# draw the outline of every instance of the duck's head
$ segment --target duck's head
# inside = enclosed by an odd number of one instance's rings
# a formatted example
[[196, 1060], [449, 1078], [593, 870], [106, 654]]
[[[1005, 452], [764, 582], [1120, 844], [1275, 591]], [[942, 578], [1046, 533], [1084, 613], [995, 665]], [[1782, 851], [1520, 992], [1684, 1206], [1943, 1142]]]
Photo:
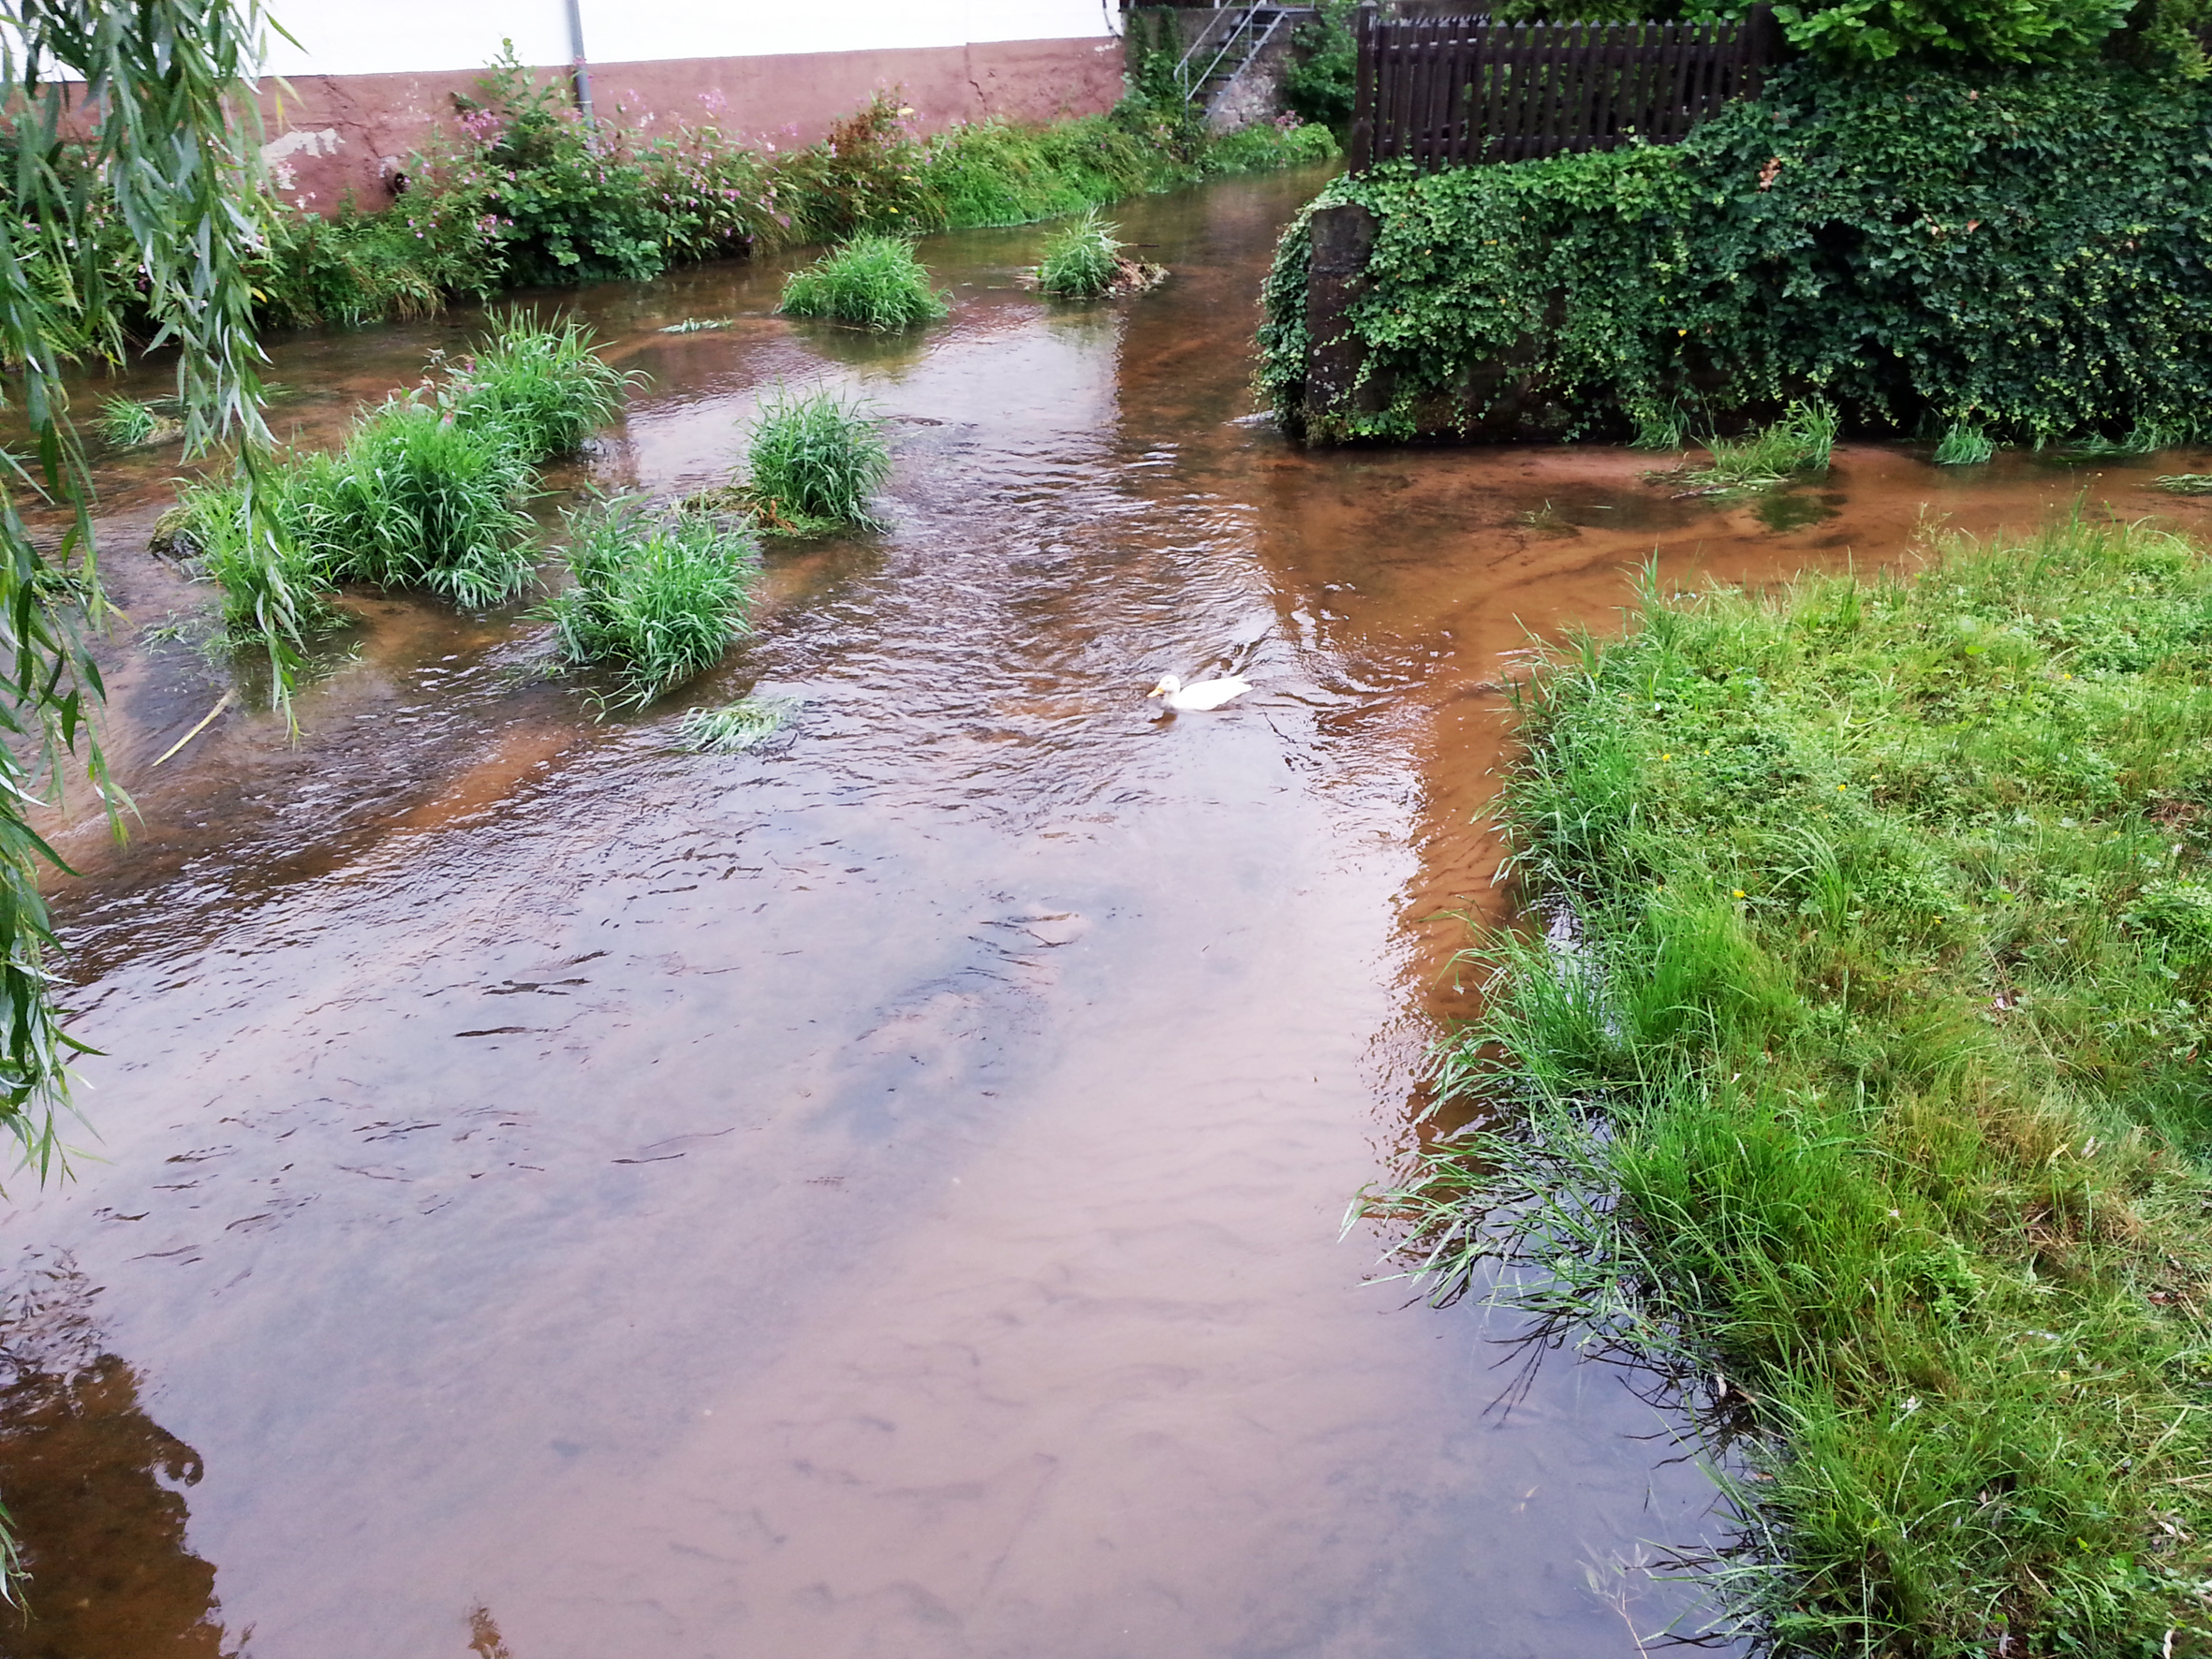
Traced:
[[1169, 696], [1182, 690], [1182, 683], [1177, 675], [1171, 673], [1162, 676], [1152, 690], [1146, 694], [1147, 698]]

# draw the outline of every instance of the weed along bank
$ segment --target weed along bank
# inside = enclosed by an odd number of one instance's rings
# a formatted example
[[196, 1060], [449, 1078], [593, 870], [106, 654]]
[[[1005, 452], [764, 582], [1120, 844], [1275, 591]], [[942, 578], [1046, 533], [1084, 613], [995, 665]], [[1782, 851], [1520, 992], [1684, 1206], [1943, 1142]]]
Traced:
[[662, 132], [711, 124], [745, 144], [800, 148], [821, 139], [836, 122], [880, 92], [897, 88], [928, 130], [989, 118], [1033, 125], [1106, 111], [1122, 96], [1123, 60], [1118, 14], [1091, 0], [1008, 0], [981, 8], [950, 0], [863, 0], [833, 6], [714, 5], [696, 0], [391, 0], [370, 7], [337, 0], [296, 0], [277, 16], [291, 39], [272, 38], [267, 66], [289, 90], [265, 99], [263, 156], [294, 207], [332, 213], [349, 195], [363, 208], [382, 206], [406, 181], [410, 159], [451, 116], [453, 95], [471, 96], [483, 65], [509, 51], [540, 81], [568, 82], [595, 116], [619, 128]]

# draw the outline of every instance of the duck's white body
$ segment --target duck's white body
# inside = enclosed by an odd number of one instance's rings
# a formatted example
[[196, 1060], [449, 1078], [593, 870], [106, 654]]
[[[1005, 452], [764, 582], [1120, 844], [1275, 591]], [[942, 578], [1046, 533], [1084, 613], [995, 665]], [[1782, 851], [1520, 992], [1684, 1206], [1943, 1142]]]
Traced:
[[1187, 686], [1172, 673], [1162, 677], [1146, 697], [1163, 698], [1168, 708], [1179, 712], [1202, 712], [1215, 710], [1252, 689], [1248, 683], [1237, 677], [1227, 677], [1196, 683]]

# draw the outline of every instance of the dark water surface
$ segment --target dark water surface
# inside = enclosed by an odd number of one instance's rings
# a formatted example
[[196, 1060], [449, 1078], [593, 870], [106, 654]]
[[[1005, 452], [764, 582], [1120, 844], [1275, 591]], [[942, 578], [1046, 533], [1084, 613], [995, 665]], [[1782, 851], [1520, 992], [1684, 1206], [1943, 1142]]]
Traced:
[[[778, 380], [859, 389], [894, 421], [893, 532], [877, 539], [773, 553], [763, 629], [717, 673], [644, 717], [595, 725], [579, 687], [537, 676], [543, 625], [368, 595], [300, 706], [301, 738], [234, 708], [156, 771], [229, 683], [184, 649], [118, 642], [111, 753], [145, 821], [121, 852], [88, 816], [56, 831], [85, 877], [56, 886], [91, 1061], [77, 1181], [9, 1186], [0, 1477], [38, 1573], [30, 1624], [0, 1620], [0, 1652], [77, 1659], [247, 1652], [267, 1659], [730, 1659], [1571, 1658], [1627, 1654], [1690, 1601], [1620, 1566], [1718, 1532], [1709, 1480], [1617, 1371], [1556, 1355], [1512, 1410], [1479, 1310], [1406, 1308], [1401, 1288], [1365, 1285], [1379, 1242], [1337, 1232], [1348, 1197], [1405, 1155], [1421, 1050], [1456, 994], [1437, 972], [1490, 891], [1496, 849], [1472, 825], [1506, 732], [1497, 685], [1530, 630], [1605, 620], [1655, 545], [1674, 583], [1895, 557], [1926, 508], [1969, 526], [2028, 521], [2082, 491], [2145, 511], [2144, 476], [2011, 463], [1950, 477], [1900, 451], [1846, 450], [1824, 489], [1759, 511], [1671, 499], [1614, 448], [1301, 454], [1246, 416], [1253, 293], [1275, 233], [1315, 179], [1241, 182], [1126, 207], [1123, 223], [1175, 276], [1134, 303], [1060, 308], [1014, 286], [1042, 231], [968, 233], [925, 243], [953, 320], [892, 343], [771, 316], [777, 268], [717, 267], [579, 301], [649, 387], [568, 485], [588, 478], [670, 494], [724, 479], [746, 413]], [[454, 318], [277, 347], [275, 424], [316, 440], [466, 332]], [[111, 578], [140, 626], [199, 598], [139, 550], [174, 460], [167, 452], [109, 463]], [[790, 735], [757, 755], [699, 757], [671, 747], [677, 715], [755, 687], [803, 700]], [[1158, 721], [1141, 694], [1159, 672], [1242, 671], [1261, 689], [1219, 715]], [[737, 318], [727, 330], [660, 334], [686, 316]]]

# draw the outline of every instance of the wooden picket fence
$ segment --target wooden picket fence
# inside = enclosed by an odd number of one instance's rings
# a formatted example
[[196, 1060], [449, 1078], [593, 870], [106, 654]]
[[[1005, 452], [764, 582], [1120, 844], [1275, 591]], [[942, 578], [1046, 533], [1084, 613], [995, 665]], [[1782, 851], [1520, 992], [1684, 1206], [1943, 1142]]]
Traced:
[[1779, 57], [1780, 33], [1767, 7], [1758, 7], [1743, 22], [1509, 23], [1479, 17], [1421, 16], [1385, 18], [1370, 4], [1357, 12], [1357, 86], [1349, 165], [1354, 172], [1396, 158], [1427, 169], [1616, 147], [1635, 135], [1655, 143], [1674, 142], [1729, 99], [1757, 93], [1765, 71]]

